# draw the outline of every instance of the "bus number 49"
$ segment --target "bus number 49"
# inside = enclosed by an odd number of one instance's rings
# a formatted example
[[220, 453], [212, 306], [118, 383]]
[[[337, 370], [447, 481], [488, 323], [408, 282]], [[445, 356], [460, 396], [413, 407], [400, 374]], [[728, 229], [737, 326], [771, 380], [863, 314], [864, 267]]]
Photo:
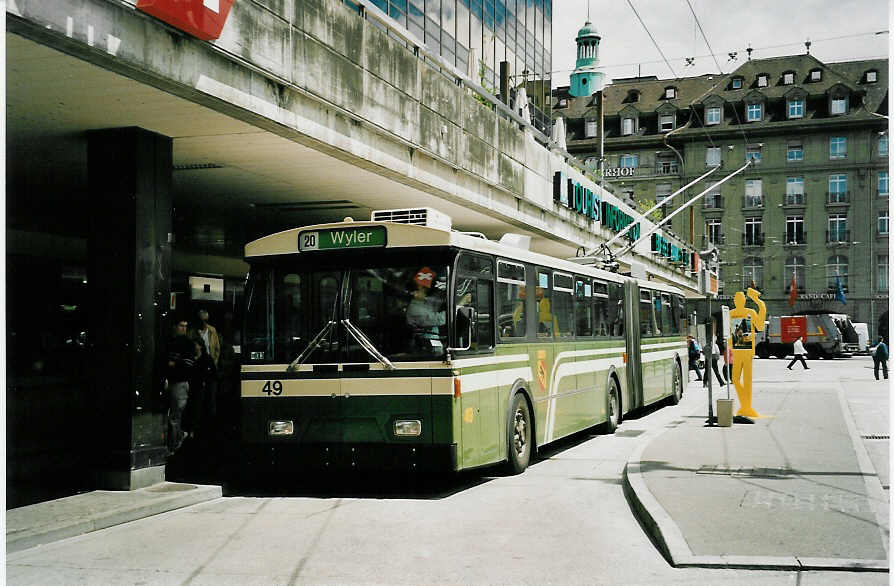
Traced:
[[278, 380], [274, 381], [266, 381], [261, 391], [269, 396], [272, 394], [277, 396], [282, 394], [282, 382]]

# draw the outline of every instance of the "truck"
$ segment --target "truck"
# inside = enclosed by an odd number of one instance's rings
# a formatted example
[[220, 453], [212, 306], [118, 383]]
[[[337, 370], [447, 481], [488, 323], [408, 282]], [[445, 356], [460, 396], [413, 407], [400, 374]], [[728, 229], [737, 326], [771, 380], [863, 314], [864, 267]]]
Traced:
[[858, 344], [854, 330], [854, 343], [848, 343], [840, 327], [854, 329], [846, 315], [840, 314], [817, 313], [785, 316], [769, 316], [764, 331], [757, 333], [755, 351], [758, 357], [765, 358], [772, 356], [782, 358], [793, 355], [793, 343], [799, 336], [803, 337], [804, 345], [810, 359], [822, 358], [849, 357]]
[[857, 334], [859, 342], [859, 354], [869, 354], [870, 343], [869, 336], [868, 324], [864, 323], [853, 322], [853, 326]]

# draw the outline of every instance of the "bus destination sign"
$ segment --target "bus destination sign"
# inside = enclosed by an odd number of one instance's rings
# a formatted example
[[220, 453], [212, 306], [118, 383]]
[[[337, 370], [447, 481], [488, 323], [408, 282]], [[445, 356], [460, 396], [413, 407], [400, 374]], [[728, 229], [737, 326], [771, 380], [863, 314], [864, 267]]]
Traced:
[[368, 227], [358, 227], [305, 231], [300, 232], [298, 236], [298, 247], [300, 252], [378, 247], [385, 247], [387, 239], [385, 226], [370, 226]]

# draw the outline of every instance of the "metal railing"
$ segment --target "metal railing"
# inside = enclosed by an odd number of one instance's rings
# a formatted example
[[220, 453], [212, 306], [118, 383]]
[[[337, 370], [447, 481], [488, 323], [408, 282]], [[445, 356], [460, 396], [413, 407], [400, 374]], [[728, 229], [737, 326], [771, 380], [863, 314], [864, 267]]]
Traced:
[[827, 192], [827, 204], [844, 204], [850, 202], [850, 191], [845, 191], [843, 192]]
[[763, 233], [751, 233], [753, 234], [744, 233], [742, 236], [742, 246], [763, 246], [765, 238]]
[[785, 232], [782, 237], [782, 241], [784, 245], [802, 245], [806, 244], [806, 238], [804, 234], [792, 234]]
[[800, 206], [805, 204], [805, 194], [801, 193], [797, 193], [793, 194], [785, 194], [784, 199], [784, 205], [791, 206], [796, 205]]
[[850, 230], [831, 230], [826, 232], [826, 243], [843, 243], [850, 242]]
[[703, 203], [703, 209], [722, 209], [722, 196], [719, 194], [709, 194], [704, 197]]
[[764, 204], [763, 203], [763, 199], [761, 195], [756, 196], [752, 195], [746, 195], [744, 199], [744, 208], [749, 209], [762, 208]]

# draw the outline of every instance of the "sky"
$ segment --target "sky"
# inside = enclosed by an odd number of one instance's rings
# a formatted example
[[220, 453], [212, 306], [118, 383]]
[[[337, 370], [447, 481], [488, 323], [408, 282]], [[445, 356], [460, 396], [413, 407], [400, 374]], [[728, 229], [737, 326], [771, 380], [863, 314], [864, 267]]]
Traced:
[[[890, 34], [875, 34], [889, 29], [889, 0], [735, 0], [620, 0], [589, 0], [590, 19], [600, 33], [600, 64], [608, 79], [652, 75], [665, 79], [713, 73], [729, 73], [747, 60], [746, 48], [751, 45], [753, 59], [805, 53], [804, 42], [809, 38], [812, 42], [810, 53], [824, 63], [862, 59], [888, 57]], [[566, 85], [576, 58], [575, 35], [587, 19], [588, 0], [553, 0], [553, 87]], [[669, 62], [669, 68], [636, 14], [637, 12]], [[690, 3], [707, 38], [707, 45], [690, 8]], [[693, 65], [686, 65], [686, 57], [695, 57]], [[730, 60], [729, 52], [737, 52], [736, 60]]]

